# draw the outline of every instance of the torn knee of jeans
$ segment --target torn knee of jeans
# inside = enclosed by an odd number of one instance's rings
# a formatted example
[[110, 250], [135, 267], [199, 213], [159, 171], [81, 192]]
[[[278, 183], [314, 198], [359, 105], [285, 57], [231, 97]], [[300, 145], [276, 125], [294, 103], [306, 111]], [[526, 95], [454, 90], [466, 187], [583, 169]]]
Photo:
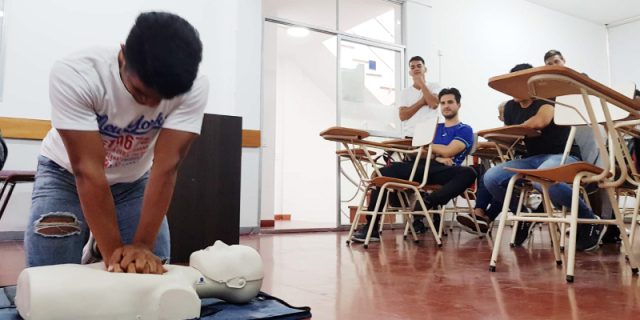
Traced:
[[53, 212], [42, 215], [39, 219], [34, 222], [34, 227], [35, 233], [47, 237], [65, 237], [82, 233], [81, 232], [80, 221], [78, 221], [77, 217], [71, 213], [67, 212]]

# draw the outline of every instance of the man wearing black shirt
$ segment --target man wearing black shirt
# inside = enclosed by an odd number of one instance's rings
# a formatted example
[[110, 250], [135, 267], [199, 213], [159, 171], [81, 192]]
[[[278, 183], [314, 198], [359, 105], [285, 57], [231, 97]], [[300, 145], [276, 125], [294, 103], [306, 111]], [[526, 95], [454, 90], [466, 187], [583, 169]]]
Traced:
[[[571, 127], [558, 126], [553, 122], [554, 106], [542, 100], [530, 99], [521, 100], [515, 99], [508, 101], [505, 107], [505, 125], [521, 125], [541, 131], [541, 135], [533, 138], [528, 138], [524, 140], [527, 152], [524, 158], [509, 161], [496, 166], [487, 171], [484, 176], [484, 184], [496, 201], [503, 202], [506, 194], [506, 188], [510, 179], [515, 173], [504, 169], [507, 168], [530, 169], [541, 169], [559, 166]], [[579, 224], [576, 248], [580, 250], [592, 250], [598, 247], [604, 225]], [[570, 185], [563, 183], [557, 183], [549, 187], [549, 192], [552, 203], [557, 207], [571, 207], [572, 190]], [[596, 217], [583, 200], [580, 200], [578, 214], [579, 218], [595, 219]], [[579, 160], [579, 149], [574, 145], [565, 163], [571, 163]], [[530, 64], [520, 64], [513, 68], [511, 72], [532, 68]], [[515, 207], [512, 200], [511, 211], [516, 212]], [[521, 223], [522, 227], [533, 225], [528, 223]], [[541, 190], [540, 185], [534, 184], [535, 189]]]

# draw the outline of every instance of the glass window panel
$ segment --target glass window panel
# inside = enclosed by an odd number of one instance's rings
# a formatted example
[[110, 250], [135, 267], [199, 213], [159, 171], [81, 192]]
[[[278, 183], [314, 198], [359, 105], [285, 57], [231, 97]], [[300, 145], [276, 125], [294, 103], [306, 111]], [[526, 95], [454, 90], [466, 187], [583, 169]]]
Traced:
[[339, 0], [339, 27], [340, 31], [377, 40], [398, 44], [402, 43], [402, 23], [401, 18], [402, 14], [401, 5], [387, 1], [381, 0]]
[[[337, 64], [335, 36], [309, 30], [305, 36], [292, 36], [289, 31], [292, 27], [267, 21], [264, 25], [263, 79], [263, 171], [273, 175], [274, 184], [271, 191], [263, 187], [263, 197], [273, 197], [274, 212], [291, 214], [293, 220], [316, 223], [325, 223], [324, 227], [332, 227], [336, 225], [336, 209], [337, 193], [335, 144], [322, 139], [317, 135], [322, 131], [336, 124], [336, 74]], [[309, 186], [314, 186], [311, 193]]]
[[284, 19], [302, 23], [308, 25], [317, 26], [333, 30], [337, 29], [336, 20], [337, 13], [335, 0], [263, 0], [263, 12], [264, 16]]
[[[343, 40], [340, 43], [340, 77], [339, 122], [341, 126], [366, 130], [375, 135], [389, 137], [401, 137], [401, 127], [396, 100], [402, 77], [401, 52]], [[364, 193], [358, 188], [359, 178], [357, 173], [350, 161], [340, 161], [340, 224], [348, 224], [351, 211], [358, 206]], [[374, 170], [369, 165], [365, 165], [368, 172]], [[370, 138], [376, 140], [382, 140], [376, 137]]]
[[340, 44], [340, 64], [341, 86], [340, 109], [340, 125], [342, 126], [362, 129], [386, 136], [401, 137], [401, 125], [396, 104], [397, 93], [400, 87], [400, 52], [342, 40]]

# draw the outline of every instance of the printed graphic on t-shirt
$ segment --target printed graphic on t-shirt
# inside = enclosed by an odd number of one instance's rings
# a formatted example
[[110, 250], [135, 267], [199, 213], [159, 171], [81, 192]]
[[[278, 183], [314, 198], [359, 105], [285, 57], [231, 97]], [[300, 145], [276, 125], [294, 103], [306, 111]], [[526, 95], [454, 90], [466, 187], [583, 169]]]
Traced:
[[165, 120], [165, 114], [161, 113], [154, 119], [145, 119], [142, 115], [125, 127], [119, 127], [109, 123], [108, 115], [97, 115], [99, 130], [102, 136], [105, 153], [104, 168], [113, 168], [122, 167], [136, 163], [144, 156], [158, 131], [162, 126]]

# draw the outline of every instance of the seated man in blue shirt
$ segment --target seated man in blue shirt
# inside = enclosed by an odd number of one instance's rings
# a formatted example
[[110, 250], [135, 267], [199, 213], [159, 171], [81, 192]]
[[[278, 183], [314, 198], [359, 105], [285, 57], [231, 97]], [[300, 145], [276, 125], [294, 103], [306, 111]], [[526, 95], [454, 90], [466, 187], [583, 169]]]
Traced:
[[[438, 125], [433, 143], [432, 152], [436, 157], [430, 162], [428, 180], [428, 184], [442, 185], [440, 189], [424, 196], [423, 198], [428, 209], [432, 209], [444, 204], [461, 194], [475, 181], [476, 173], [472, 168], [460, 166], [472, 148], [473, 140], [473, 131], [471, 127], [460, 122], [458, 114], [461, 96], [459, 91], [455, 88], [441, 90], [438, 96], [441, 112], [446, 121]], [[394, 163], [379, 170], [383, 176], [405, 179], [409, 178], [414, 162], [408, 161]], [[372, 216], [367, 216], [368, 222], [360, 228], [353, 236], [353, 241], [364, 242]], [[422, 179], [427, 159], [421, 160], [414, 176], [414, 180], [418, 181]], [[373, 211], [379, 192], [374, 189], [370, 195], [368, 211]], [[376, 220], [370, 241], [379, 241], [378, 225]], [[381, 199], [383, 204], [385, 199]]]

